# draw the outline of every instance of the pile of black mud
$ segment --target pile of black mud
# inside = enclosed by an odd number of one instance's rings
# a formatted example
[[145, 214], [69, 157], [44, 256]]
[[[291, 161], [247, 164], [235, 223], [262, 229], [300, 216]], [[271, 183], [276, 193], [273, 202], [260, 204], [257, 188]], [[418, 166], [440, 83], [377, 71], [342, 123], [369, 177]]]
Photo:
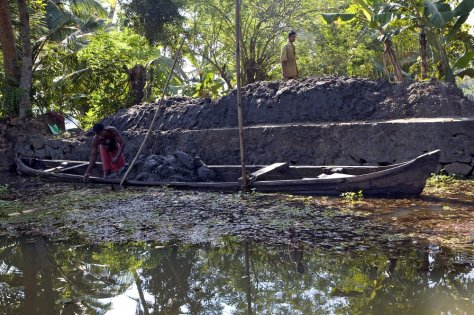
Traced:
[[169, 155], [157, 155], [153, 154], [145, 157], [144, 155], [139, 156], [132, 170], [127, 178], [147, 182], [194, 182], [198, 181], [202, 182], [216, 180], [217, 178], [216, 174], [198, 157], [194, 157], [182, 151], [177, 151]]
[[[335, 77], [312, 77], [300, 80], [278, 81], [263, 81], [247, 85], [242, 88], [244, 125], [248, 126], [257, 125], [303, 123], [362, 121], [372, 121], [421, 117], [429, 118], [438, 117], [465, 117], [474, 116], [474, 103], [465, 97], [460, 89], [452, 84], [435, 80], [420, 82], [392, 83], [385, 80], [376, 81], [359, 78]], [[228, 128], [237, 127], [236, 89], [218, 100], [176, 97], [168, 99], [162, 104], [144, 104], [121, 110], [104, 120], [104, 124], [116, 126], [120, 130], [139, 130], [148, 128], [157, 109], [160, 113], [154, 128], [158, 130]]]

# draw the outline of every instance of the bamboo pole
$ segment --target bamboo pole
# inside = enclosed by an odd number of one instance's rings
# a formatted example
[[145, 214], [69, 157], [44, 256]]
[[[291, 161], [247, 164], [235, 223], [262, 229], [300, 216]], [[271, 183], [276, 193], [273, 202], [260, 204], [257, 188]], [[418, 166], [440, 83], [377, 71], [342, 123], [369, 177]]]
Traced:
[[242, 104], [241, 85], [240, 52], [241, 35], [240, 20], [240, 0], [236, 0], [235, 17], [235, 24], [236, 46], [236, 65], [237, 93], [238, 122], [239, 128], [240, 156], [242, 169], [241, 182], [241, 188], [243, 192], [248, 190], [246, 169], [245, 162], [245, 150], [243, 132]]
[[[157, 117], [159, 112], [158, 108], [157, 108], [147, 133], [139, 149], [127, 170], [120, 182], [119, 187], [123, 187], [122, 186], [137, 160], [146, 143], [146, 142], [149, 137], [151, 133]], [[164, 97], [168, 89], [177, 61], [182, 49], [185, 39], [184, 35], [181, 42], [175, 57], [173, 65], [168, 76], [167, 81], [162, 94], [159, 104], [163, 104]]]

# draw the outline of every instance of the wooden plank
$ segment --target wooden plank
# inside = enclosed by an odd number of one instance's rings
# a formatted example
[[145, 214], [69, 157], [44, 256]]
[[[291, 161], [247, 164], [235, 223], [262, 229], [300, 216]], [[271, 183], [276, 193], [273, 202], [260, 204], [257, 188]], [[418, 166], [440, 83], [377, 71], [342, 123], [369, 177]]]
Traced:
[[85, 163], [77, 165], [71, 166], [66, 168], [62, 168], [56, 171], [58, 172], [56, 173], [63, 172], [74, 169], [79, 168], [85, 166], [86, 166], [90, 163], [89, 162], [85, 162]]
[[[40, 162], [57, 163], [61, 163], [76, 164], [80, 164], [88, 162], [89, 161], [81, 161], [67, 160], [63, 160], [45, 159], [32, 159]], [[98, 161], [97, 163], [99, 163]]]
[[64, 162], [60, 163], [60, 165], [56, 166], [55, 167], [44, 170], [46, 172], [52, 172], [62, 169], [67, 165], [70, 163], [67, 162]]
[[[267, 175], [273, 172], [281, 171], [286, 170], [290, 167], [288, 162], [282, 162], [280, 163], [275, 163], [265, 167], [250, 174], [249, 179], [249, 184], [250, 184], [258, 180], [265, 175]], [[239, 178], [240, 182], [241, 178]]]
[[57, 170], [59, 170], [63, 168], [62, 166], [58, 166], [56, 167], [55, 167], [44, 170], [44, 172], [53, 172]]
[[266, 174], [276, 171], [278, 171], [286, 169], [289, 167], [289, 163], [287, 162], [282, 162], [280, 163], [275, 163], [265, 167], [257, 171], [250, 174], [252, 176], [258, 179], [260, 177]]

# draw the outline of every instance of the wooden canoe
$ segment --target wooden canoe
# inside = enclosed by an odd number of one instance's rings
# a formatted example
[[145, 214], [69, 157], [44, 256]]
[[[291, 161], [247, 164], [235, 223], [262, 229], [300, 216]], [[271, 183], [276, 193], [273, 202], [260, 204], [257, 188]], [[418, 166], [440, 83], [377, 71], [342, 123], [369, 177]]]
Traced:
[[[441, 152], [437, 150], [422, 155], [410, 161], [386, 166], [306, 166], [288, 165], [288, 163], [277, 163], [267, 166], [251, 165], [247, 167], [250, 174], [250, 189], [259, 192], [278, 192], [302, 195], [339, 195], [345, 192], [355, 192], [362, 191], [364, 196], [375, 196], [398, 197], [417, 196], [423, 191], [428, 177], [436, 171]], [[16, 158], [17, 171], [21, 174], [41, 176], [59, 180], [76, 181], [82, 181], [87, 162], [77, 161], [49, 160], [28, 158]], [[227, 191], [236, 191], [240, 189], [239, 175], [242, 171], [239, 165], [208, 165], [222, 181], [216, 182], [169, 182], [165, 181], [153, 182], [145, 182], [133, 180], [127, 180], [125, 185], [132, 186], [165, 186], [188, 189]], [[89, 182], [107, 184], [119, 184], [121, 179], [108, 179], [92, 176]], [[100, 174], [97, 170], [96, 174]]]

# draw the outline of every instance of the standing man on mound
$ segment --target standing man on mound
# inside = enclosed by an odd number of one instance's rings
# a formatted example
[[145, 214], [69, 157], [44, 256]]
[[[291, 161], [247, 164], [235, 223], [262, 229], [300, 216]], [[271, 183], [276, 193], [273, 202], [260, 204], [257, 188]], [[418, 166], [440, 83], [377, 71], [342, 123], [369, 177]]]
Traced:
[[105, 126], [100, 123], [93, 125], [94, 137], [91, 144], [92, 148], [91, 155], [88, 167], [84, 175], [85, 182], [89, 178], [91, 169], [93, 168], [96, 162], [97, 153], [99, 150], [103, 167], [103, 176], [105, 177], [120, 170], [121, 168], [125, 166], [125, 159], [123, 152], [125, 145], [121, 136], [116, 128], [112, 126], [103, 127]]
[[281, 56], [282, 74], [283, 78], [288, 79], [298, 79], [298, 70], [296, 62], [296, 56], [294, 43], [296, 39], [296, 32], [292, 30], [288, 35], [288, 42], [282, 47]]

